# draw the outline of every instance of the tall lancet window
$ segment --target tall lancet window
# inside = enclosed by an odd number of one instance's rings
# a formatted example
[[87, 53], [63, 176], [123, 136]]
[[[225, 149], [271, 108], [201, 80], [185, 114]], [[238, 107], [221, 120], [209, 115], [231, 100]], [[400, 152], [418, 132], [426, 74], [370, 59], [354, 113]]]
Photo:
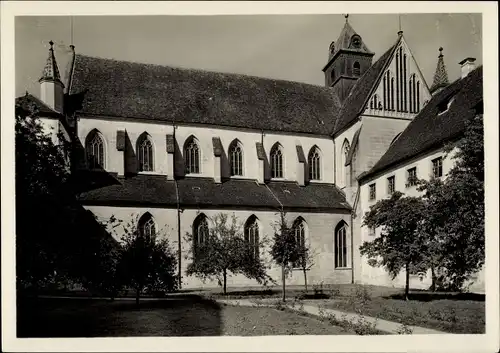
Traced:
[[253, 215], [249, 217], [244, 227], [244, 232], [245, 240], [248, 244], [251, 252], [252, 257], [257, 258], [259, 257], [259, 228], [257, 218]]
[[229, 148], [230, 168], [231, 176], [242, 176], [243, 174], [243, 149], [241, 144], [238, 140], [234, 140], [231, 144]]
[[200, 150], [199, 145], [196, 139], [192, 136], [187, 139], [185, 144], [184, 151], [185, 169], [186, 174], [200, 174]]
[[308, 157], [309, 176], [309, 180], [320, 180], [321, 178], [321, 160], [319, 148], [317, 146], [313, 146], [310, 151]]
[[353, 76], [360, 76], [360, 65], [358, 61], [355, 61], [353, 65]]
[[348, 157], [350, 146], [349, 142], [346, 138], [342, 146], [341, 155], [341, 163], [340, 168], [341, 172], [339, 176], [340, 178], [340, 186], [347, 186], [348, 179], [348, 167], [346, 166], [345, 165]]
[[407, 84], [408, 86], [407, 79], [407, 58], [406, 54], [404, 54], [403, 58], [403, 85], [404, 89], [403, 93], [404, 105], [404, 109], [402, 109], [406, 112], [408, 111], [407, 104]]
[[153, 145], [150, 137], [147, 133], [143, 133], [138, 139], [137, 144], [138, 171], [154, 171]]
[[271, 174], [272, 178], [283, 178], [283, 151], [282, 146], [278, 143], [276, 143], [272, 148], [270, 153], [271, 167]]
[[417, 105], [416, 112], [419, 112], [420, 110], [420, 83], [421, 82], [417, 81], [416, 92], [416, 99]]
[[[293, 226], [293, 230], [295, 237], [296, 244], [299, 250], [300, 251], [304, 251], [306, 249], [306, 245], [305, 241], [306, 235], [305, 236], [306, 231], [306, 227], [305, 222], [300, 216], [294, 223]], [[298, 268], [302, 267], [306, 265], [306, 263], [302, 262], [306, 259], [304, 258], [303, 258], [293, 264], [293, 268]]]
[[391, 111], [394, 111], [394, 77], [391, 78], [390, 95], [390, 101]]
[[196, 218], [193, 223], [193, 229], [194, 255], [195, 259], [199, 255], [197, 250], [203, 245], [207, 243], [209, 235], [209, 230], [207, 218], [204, 214], [199, 214]]
[[413, 105], [414, 99], [414, 89], [413, 85], [414, 79], [414, 75], [410, 76], [409, 85], [409, 93], [408, 97], [409, 103], [409, 109], [410, 113], [413, 113], [414, 111], [414, 103]]
[[88, 135], [86, 139], [85, 149], [88, 168], [92, 169], [96, 169], [105, 168], [105, 160], [104, 141], [101, 135], [97, 130], [92, 130]]
[[146, 212], [140, 219], [138, 223], [139, 233], [145, 240], [151, 241], [155, 239], [156, 233], [156, 226], [154, 220], [152, 216], [149, 212]]
[[335, 229], [334, 244], [335, 268], [344, 268], [348, 267], [349, 263], [348, 258], [348, 241], [349, 239], [347, 233], [347, 224], [342, 220]]

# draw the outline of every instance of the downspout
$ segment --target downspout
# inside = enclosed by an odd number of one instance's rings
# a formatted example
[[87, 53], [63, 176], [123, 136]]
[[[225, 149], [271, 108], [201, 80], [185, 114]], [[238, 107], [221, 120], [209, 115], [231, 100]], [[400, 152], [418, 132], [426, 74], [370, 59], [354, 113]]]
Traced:
[[351, 250], [352, 258], [351, 263], [352, 285], [355, 282], [354, 277], [354, 234], [353, 221], [356, 211], [357, 203], [359, 195], [360, 189], [359, 180], [356, 194], [355, 199], [353, 203], [353, 208], [351, 212], [351, 217], [350, 221], [351, 225]]
[[182, 253], [181, 230], [181, 214], [180, 203], [179, 190], [175, 171], [176, 167], [176, 159], [175, 146], [176, 140], [175, 133], [176, 129], [175, 120], [173, 123], [173, 138], [174, 142], [173, 165], [173, 176], [176, 193], [177, 218], [178, 243], [178, 285], [180, 290], [182, 287], [182, 272], [181, 268], [182, 258]]

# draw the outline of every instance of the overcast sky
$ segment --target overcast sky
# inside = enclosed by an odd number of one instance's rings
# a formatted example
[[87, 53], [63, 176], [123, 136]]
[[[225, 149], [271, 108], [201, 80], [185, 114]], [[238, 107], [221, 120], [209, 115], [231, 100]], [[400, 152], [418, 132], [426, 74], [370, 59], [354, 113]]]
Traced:
[[[336, 40], [345, 22], [343, 14], [328, 15], [180, 16], [91, 16], [73, 16], [73, 43], [79, 53], [101, 57], [215, 71], [239, 73], [323, 85], [324, 80], [321, 69], [326, 63], [329, 44]], [[482, 23], [480, 14], [401, 14], [401, 23], [404, 35], [429, 85], [431, 85], [440, 45], [444, 47], [444, 57], [450, 80], [454, 80], [460, 76], [460, 68], [458, 62], [467, 57], [476, 57], [478, 65], [482, 63]], [[27, 89], [31, 94], [39, 95], [38, 81], [47, 56], [49, 39], [56, 42], [56, 56], [61, 74], [64, 75], [71, 36], [70, 17], [32, 17], [17, 17], [15, 22], [16, 66], [16, 96], [22, 95]], [[395, 42], [399, 26], [398, 15], [365, 15], [355, 14], [349, 16], [349, 21], [371, 51], [375, 52], [375, 60]]]

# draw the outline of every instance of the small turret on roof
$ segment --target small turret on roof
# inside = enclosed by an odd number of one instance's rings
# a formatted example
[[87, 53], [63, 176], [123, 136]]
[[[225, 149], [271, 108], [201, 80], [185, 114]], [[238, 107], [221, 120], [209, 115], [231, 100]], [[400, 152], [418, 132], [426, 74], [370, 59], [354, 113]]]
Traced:
[[445, 87], [449, 85], [448, 77], [446, 68], [444, 62], [442, 53], [443, 49], [444, 48], [440, 47], [439, 50], [440, 53], [438, 57], [438, 61], [434, 77], [433, 83], [429, 91], [433, 94], [437, 93], [440, 90]]
[[62, 83], [59, 71], [56, 60], [54, 55], [54, 51], [53, 46], [54, 42], [52, 40], [48, 43], [50, 44], [49, 55], [47, 59], [46, 63], [43, 69], [41, 78], [39, 80], [40, 84], [43, 81], [52, 81]]

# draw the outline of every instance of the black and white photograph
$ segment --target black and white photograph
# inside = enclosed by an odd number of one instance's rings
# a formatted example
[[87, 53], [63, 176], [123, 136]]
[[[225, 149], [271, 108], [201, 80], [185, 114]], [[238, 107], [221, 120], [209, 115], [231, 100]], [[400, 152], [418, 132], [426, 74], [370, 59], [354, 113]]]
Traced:
[[[301, 3], [304, 13], [286, 12], [287, 2], [273, 4], [283, 12], [264, 13], [265, 3], [246, 3], [262, 9], [254, 13], [217, 13], [208, 2], [198, 2], [210, 9], [205, 15], [188, 12], [197, 6], [179, 3], [186, 13], [155, 12], [155, 3], [144, 2], [149, 14], [84, 11], [63, 0], [57, 12], [14, 13], [15, 0], [1, 5], [13, 13], [2, 15], [2, 55], [2, 89], [2, 307], [9, 306], [9, 338], [25, 351], [81, 350], [96, 338], [114, 338], [105, 346], [93, 345], [94, 349], [106, 351], [122, 338], [181, 339], [174, 347], [164, 340], [159, 350], [185, 350], [184, 340], [220, 337], [219, 350], [227, 336], [243, 340], [229, 350], [268, 351], [277, 349], [264, 343], [271, 339], [338, 340], [348, 344], [369, 335], [376, 339], [413, 339], [403, 350], [418, 349], [419, 340], [435, 339], [436, 350], [470, 341], [461, 349], [473, 352], [475, 340], [496, 351], [498, 344], [498, 276], [498, 27], [486, 27], [497, 4], [465, 2], [436, 13], [431, 2], [423, 12], [397, 2], [394, 11], [381, 12], [376, 2], [350, 3], [316, 3], [317, 14]], [[342, 346], [305, 347], [289, 343], [280, 351], [333, 351]], [[147, 349], [127, 340], [123, 350]], [[116, 1], [109, 8], [133, 6], [133, 2]], [[210, 344], [200, 343], [200, 351], [212, 351]]]

